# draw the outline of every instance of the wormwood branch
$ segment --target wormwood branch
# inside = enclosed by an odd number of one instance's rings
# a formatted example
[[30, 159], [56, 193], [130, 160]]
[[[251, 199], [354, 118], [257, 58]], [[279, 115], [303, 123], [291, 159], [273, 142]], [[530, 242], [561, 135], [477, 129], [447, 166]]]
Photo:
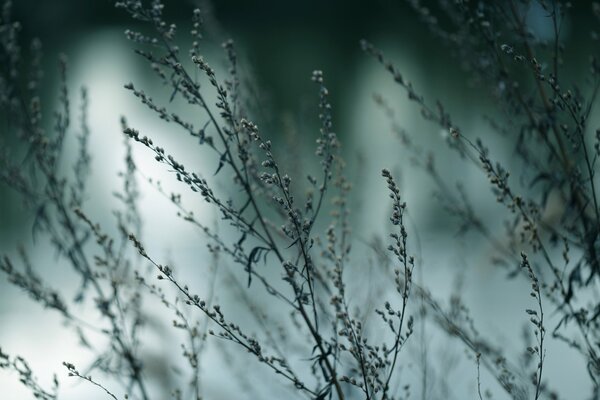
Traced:
[[59, 382], [56, 375], [53, 376], [53, 385], [51, 390], [44, 389], [38, 382], [29, 364], [26, 359], [20, 356], [16, 356], [12, 357], [8, 354], [4, 353], [0, 347], [0, 370], [4, 369], [5, 370], [13, 371], [17, 373], [21, 384], [29, 389], [31, 393], [36, 399], [47, 400], [56, 400], [58, 397]]
[[544, 344], [545, 335], [546, 331], [544, 325], [544, 314], [542, 304], [542, 296], [539, 282], [530, 264], [526, 254], [522, 252], [521, 257], [522, 259], [521, 266], [527, 273], [531, 282], [531, 286], [532, 290], [530, 294], [536, 301], [537, 303], [538, 310], [527, 309], [526, 312], [530, 317], [530, 321], [534, 327], [534, 332], [537, 342], [537, 346], [527, 348], [529, 353], [538, 357], [537, 370], [532, 377], [532, 381], [535, 387], [535, 399], [537, 400], [541, 394], [543, 368], [546, 351]]
[[442, 103], [438, 101], [434, 107], [429, 104], [425, 99], [414, 87], [412, 83], [406, 80], [402, 74], [394, 64], [385, 58], [383, 52], [367, 41], [362, 39], [360, 44], [363, 51], [377, 60], [392, 76], [395, 82], [406, 92], [409, 99], [420, 107], [422, 117], [427, 120], [437, 124], [449, 134], [446, 141], [450, 148], [458, 152], [461, 157], [467, 157], [476, 162], [470, 155], [465, 153], [463, 144], [455, 140], [459, 130], [452, 121], [450, 115], [445, 109]]
[[477, 353], [476, 355], [477, 375], [477, 388], [478, 396], [480, 400], [484, 400], [483, 399], [481, 391], [481, 384], [480, 369], [480, 365], [481, 353]]
[[[159, 299], [161, 303], [174, 313], [176, 318], [173, 321], [173, 327], [185, 331], [187, 342], [181, 344], [183, 357], [184, 357], [192, 370], [190, 384], [196, 399], [201, 399], [201, 356], [204, 350], [207, 337], [207, 327], [208, 319], [205, 318], [201, 327], [199, 321], [193, 321], [191, 316], [184, 314], [179, 305], [179, 299], [177, 296], [174, 301], [170, 301], [160, 287], [148, 283], [145, 278], [135, 271], [135, 279], [142, 285], [153, 295]], [[213, 285], [211, 285], [211, 293], [208, 302], [209, 308], [212, 303], [212, 287], [214, 284], [214, 275], [213, 277]]]
[[301, 381], [288, 371], [289, 367], [287, 364], [282, 365], [284, 360], [266, 354], [259, 342], [253, 337], [243, 332], [237, 324], [227, 321], [219, 305], [214, 305], [210, 309], [206, 302], [197, 295], [191, 293], [187, 286], [182, 285], [174, 278], [173, 273], [170, 267], [161, 265], [155, 262], [146, 251], [140, 241], [133, 235], [129, 235], [129, 239], [140, 255], [148, 261], [158, 270], [159, 274], [157, 277], [160, 280], [167, 279], [184, 297], [187, 304], [200, 310], [214, 323], [223, 330], [219, 333], [209, 330], [210, 335], [238, 344], [256, 357], [258, 361], [265, 364], [277, 374], [282, 376], [293, 384], [297, 389], [308, 393], [317, 397], [317, 393], [309, 388]]
[[[103, 385], [93, 380], [91, 375], [85, 376], [80, 373], [73, 364], [67, 362], [63, 362], [63, 364], [68, 371], [68, 376], [73, 377], [77, 377], [90, 383], [98, 387], [104, 391], [107, 395], [111, 397], [115, 400], [120, 400]], [[128, 399], [128, 395], [124, 395], [124, 399]]]
[[[174, 25], [167, 30], [162, 18], [162, 5], [154, 4], [148, 7], [132, 2], [119, 2], [119, 6], [126, 9], [140, 19], [152, 23], [158, 34], [158, 38], [152, 38], [136, 33], [128, 32], [128, 36], [134, 41], [162, 48], [166, 54], [161, 58], [140, 50], [139, 53], [153, 63], [168, 69], [180, 79], [175, 89], [183, 88], [186, 98], [190, 104], [200, 106], [206, 113], [212, 127], [217, 133], [218, 143], [205, 135], [206, 126], [198, 133], [194, 133], [191, 125], [156, 105], [150, 97], [130, 84], [126, 85], [142, 102], [166, 121], [174, 121], [195, 136], [199, 136], [201, 144], [208, 143], [210, 148], [218, 152], [220, 157], [217, 173], [227, 165], [235, 175], [234, 183], [240, 186], [247, 197], [246, 203], [239, 209], [231, 201], [218, 198], [203, 178], [186, 170], [184, 166], [146, 137], [141, 137], [135, 129], [125, 128], [124, 133], [154, 152], [156, 160], [171, 167], [179, 180], [187, 184], [192, 191], [199, 192], [207, 202], [215, 204], [223, 215], [223, 219], [232, 221], [232, 225], [240, 230], [242, 236], [229, 254], [237, 254], [234, 259], [245, 259], [250, 284], [252, 277], [258, 276], [263, 282], [269, 293], [276, 293], [268, 283], [253, 271], [252, 265], [263, 255], [274, 254], [282, 265], [285, 259], [282, 251], [272, 235], [270, 225], [259, 206], [255, 188], [257, 183], [274, 184], [281, 192], [272, 199], [283, 209], [286, 220], [282, 231], [292, 242], [290, 246], [298, 249], [302, 262], [303, 283], [292, 287], [296, 298], [294, 308], [299, 312], [315, 343], [325, 368], [324, 373], [327, 380], [331, 380], [339, 396], [343, 399], [343, 393], [330, 360], [330, 353], [319, 331], [318, 300], [315, 295], [313, 271], [314, 263], [309, 251], [313, 241], [309, 234], [321, 208], [327, 187], [327, 181], [331, 179], [331, 166], [334, 158], [333, 150], [337, 145], [336, 135], [331, 132], [330, 104], [326, 101], [327, 91], [323, 86], [322, 75], [314, 74], [320, 87], [322, 129], [316, 153], [323, 158], [323, 183], [319, 188], [320, 193], [310, 218], [303, 217], [294, 202], [290, 189], [291, 178], [280, 172], [270, 149], [270, 142], [261, 139], [255, 124], [236, 115], [236, 106], [229, 103], [238, 97], [227, 94], [227, 86], [234, 90], [235, 84], [220, 84], [214, 69], [197, 53], [192, 57], [192, 61], [208, 80], [209, 84], [217, 91], [219, 114], [213, 113], [197, 83], [193, 81], [190, 74], [179, 60], [178, 49], [173, 45]], [[263, 243], [246, 254], [239, 250], [247, 236], [252, 236]], [[259, 163], [250, 157], [254, 155], [249, 151], [253, 142], [258, 142], [259, 148], [266, 159]], [[253, 181], [259, 176], [253, 173], [254, 165], [259, 165], [268, 170], [275, 168], [275, 174], [261, 175], [258, 182]], [[235, 59], [232, 46], [228, 43], [225, 47], [235, 74]], [[308, 289], [309, 302], [305, 302], [304, 284]], [[255, 215], [246, 217], [244, 212], [250, 208]], [[277, 295], [284, 300], [285, 296]]]
[[[195, 216], [193, 212], [186, 208], [183, 204], [181, 195], [175, 193], [167, 194], [163, 189], [160, 183], [155, 181], [150, 178], [146, 178], [149, 184], [153, 186], [156, 191], [166, 198], [178, 209], [177, 216], [190, 223], [200, 230], [200, 232], [211, 241], [206, 245], [211, 253], [216, 254], [220, 252], [229, 256], [236, 263], [245, 268], [249, 275], [249, 280], [256, 279], [262, 284], [268, 293], [278, 298], [295, 310], [297, 307], [293, 299], [276, 287], [262, 274], [255, 268], [247, 268], [253, 261], [237, 242], [232, 245], [225, 242], [221, 236], [216, 232], [200, 222]], [[143, 177], [143, 173], [139, 172]]]
[[[457, 182], [456, 187], [452, 188], [447, 180], [437, 168], [433, 152], [425, 152], [423, 148], [414, 143], [408, 132], [400, 126], [391, 104], [382, 96], [377, 94], [372, 97], [376, 104], [381, 108], [385, 115], [390, 121], [390, 127], [393, 132], [402, 143], [402, 147], [410, 153], [413, 164], [418, 168], [423, 169], [434, 182], [437, 188], [435, 196], [441, 206], [451, 215], [459, 219], [460, 225], [457, 233], [462, 236], [472, 230], [479, 232], [504, 258], [518, 263], [518, 258], [513, 253], [486, 225], [483, 220], [482, 215], [478, 214], [476, 209], [468, 197], [465, 186], [462, 182]], [[455, 136], [460, 133], [454, 128], [453, 132]]]
[[[413, 256], [409, 256], [407, 252], [407, 241], [408, 235], [404, 223], [404, 215], [406, 207], [406, 203], [401, 200], [400, 191], [389, 170], [384, 169], [381, 174], [386, 180], [393, 204], [392, 216], [390, 218], [391, 223], [399, 228], [399, 233], [393, 233], [389, 235], [394, 241], [388, 248], [397, 258], [403, 268], [403, 272], [398, 269], [395, 270], [395, 276], [396, 290], [402, 297], [402, 303], [401, 310], [396, 312], [392, 310], [390, 304], [386, 303], [387, 314], [395, 315], [399, 318], [398, 327], [396, 328], [390, 323], [392, 330], [396, 335], [394, 343], [392, 347], [389, 351], [393, 356], [387, 377], [383, 389], [383, 399], [387, 399], [387, 394], [390, 388], [390, 383], [398, 358], [401, 348], [413, 331], [413, 318], [406, 318], [406, 310], [411, 289], [413, 272], [415, 261]], [[407, 320], [407, 333], [403, 335], [402, 331], [405, 319]], [[403, 274], [403, 280], [399, 277]]]
[[[517, 215], [512, 225], [521, 229], [519, 233], [521, 241], [530, 244], [534, 251], [540, 253], [554, 278], [553, 287], [562, 297], [561, 311], [564, 315], [564, 321], [571, 320], [575, 322], [585, 344], [586, 351], [592, 364], [597, 360], [596, 351], [592, 344], [592, 336], [571, 302], [573, 295], [573, 283], [579, 271], [574, 269], [567, 285], [564, 281], [562, 272], [557, 268], [549, 250], [543, 240], [541, 230], [553, 236], [578, 236], [576, 243], [587, 254], [590, 274], [586, 284], [588, 284], [596, 272], [595, 232], [590, 231], [589, 218], [585, 217], [585, 207], [580, 203], [581, 193], [573, 184], [569, 185], [575, 204], [573, 217], [581, 223], [584, 234], [580, 235], [571, 225], [558, 226], [547, 224], [540, 218], [541, 208], [545, 199], [542, 199], [541, 204], [532, 199], [516, 194], [508, 181], [510, 174], [500, 163], [493, 163], [490, 158], [489, 151], [480, 139], [474, 143], [453, 124], [442, 106], [438, 102], [438, 110], [428, 106], [423, 97], [416, 93], [412, 85], [404, 79], [396, 67], [385, 59], [382, 52], [367, 42], [362, 41], [363, 49], [377, 59], [392, 75], [397, 83], [408, 93], [409, 99], [420, 105], [425, 119], [433, 121], [449, 132], [448, 139], [450, 146], [472, 162], [477, 167], [486, 173], [498, 202], [505, 204], [510, 212]], [[574, 174], [572, 181], [578, 179]]]
[[[460, 138], [476, 151], [492, 185], [494, 185], [498, 201], [507, 205], [508, 209], [513, 213], [518, 212], [525, 223], [523, 230], [529, 233], [529, 241], [534, 251], [540, 251], [553, 276], [554, 282], [553, 290], [558, 290], [564, 302], [561, 306], [561, 311], [565, 314], [565, 318], [575, 316], [577, 326], [592, 360], [596, 359], [595, 351], [590, 341], [590, 333], [586, 327], [571, 303], [569, 290], [564, 284], [562, 274], [553, 261], [549, 251], [539, 236], [537, 219], [535, 218], [536, 210], [532, 203], [526, 204], [521, 196], [514, 194], [508, 183], [509, 174], [498, 162], [495, 166], [488, 157], [488, 151], [478, 140], [476, 145], [461, 134]], [[532, 348], [528, 348], [529, 353], [538, 355], [538, 369], [532, 380], [536, 388], [536, 400], [542, 394], [541, 377], [543, 370], [543, 363], [545, 356], [545, 351], [543, 347], [545, 335], [545, 328], [543, 324], [543, 310], [539, 282], [530, 265], [526, 255], [522, 253], [521, 265], [527, 272], [532, 285], [532, 296], [538, 301], [538, 311], [528, 309], [527, 313], [531, 316], [531, 321], [536, 328], [534, 332], [538, 341], [538, 345]], [[552, 232], [554, 228], [549, 228]]]
[[[162, 15], [163, 4], [156, 1], [146, 8], [141, 2], [135, 1], [116, 2], [117, 7], [126, 9], [135, 18], [150, 23], [158, 34], [159, 38], [152, 38], [137, 32], [128, 31], [127, 36], [135, 42], [149, 44], [155, 47], [161, 48], [167, 53], [163, 58], [156, 58], [153, 54], [142, 51], [137, 51], [154, 65], [161, 65], [171, 70], [178, 79], [175, 83], [175, 93], [179, 90], [180, 86], [184, 89], [183, 94], [190, 104], [199, 106], [208, 116], [210, 125], [216, 130], [221, 146], [221, 150], [217, 149], [216, 145], [212, 138], [205, 135], [206, 125], [199, 133], [194, 133], [190, 124], [185, 123], [175, 114], [168, 115], [165, 109], [155, 106], [149, 97], [145, 96], [142, 92], [135, 90], [132, 84], [125, 85], [127, 89], [133, 90], [135, 95], [167, 121], [171, 119], [182, 126], [192, 134], [200, 138], [200, 144], [208, 143], [211, 148], [219, 153], [220, 163], [217, 172], [225, 165], [231, 167], [235, 175], [234, 182], [242, 187], [248, 196], [248, 203], [256, 214], [256, 221], [260, 227], [261, 233], [254, 227], [254, 223], [246, 227], [255, 235], [261, 236], [261, 240], [266, 241], [281, 263], [283, 258], [268, 226], [267, 220], [260, 209], [247, 171], [244, 157], [240, 158], [243, 166], [239, 167], [231, 138], [238, 142], [238, 150], [245, 150], [239, 139], [239, 123], [234, 120], [232, 108], [229, 104], [225, 87], [218, 82], [215, 72], [201, 56], [194, 54], [192, 60], [209, 80], [210, 85], [216, 89], [220, 100], [216, 105], [221, 111], [220, 117], [226, 121], [227, 126], [222, 126], [214, 113], [209, 106], [200, 90], [200, 85], [195, 81], [179, 59], [179, 48], [173, 44], [176, 28], [175, 24], [170, 24], [168, 29]], [[198, 35], [199, 21], [198, 17], [199, 11], [194, 11], [194, 36]], [[247, 154], [241, 151], [240, 155]]]

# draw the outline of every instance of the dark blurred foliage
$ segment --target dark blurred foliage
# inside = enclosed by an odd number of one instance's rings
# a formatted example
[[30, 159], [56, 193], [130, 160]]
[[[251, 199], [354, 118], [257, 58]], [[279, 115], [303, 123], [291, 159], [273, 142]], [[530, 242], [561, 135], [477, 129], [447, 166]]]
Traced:
[[[409, 53], [416, 63], [426, 69], [439, 68], [435, 60], [449, 61], [450, 54], [439, 54], [442, 49], [406, 2], [385, 0], [361, 1], [327, 0], [291, 1], [266, 0], [262, 1], [220, 0], [210, 3], [200, 2], [200, 7], [209, 10], [219, 29], [217, 42], [231, 37], [240, 44], [260, 85], [270, 95], [274, 105], [282, 109], [298, 107], [298, 98], [305, 93], [304, 88], [312, 70], [318, 68], [325, 71], [334, 100], [348, 96], [344, 89], [363, 59], [358, 44], [360, 39], [385, 38], [403, 52]], [[15, 4], [15, 19], [24, 22], [23, 38], [39, 37], [43, 39], [47, 55], [52, 56], [52, 52], [65, 51], [68, 44], [76, 42], [81, 36], [99, 29], [115, 27], [123, 28], [132, 26], [127, 16], [114, 8], [112, 0], [83, 1], [79, 0], [58, 0], [54, 1], [18, 0]], [[577, 30], [567, 30], [570, 35], [564, 38], [569, 57], [577, 57], [578, 44], [587, 38], [590, 29], [578, 29], [593, 24], [589, 1], [574, 1], [570, 23], [578, 26]], [[179, 22], [184, 26], [189, 22], [190, 11], [198, 2], [179, 0], [167, 2], [165, 11], [167, 19]], [[437, 16], [438, 1], [425, 2]]]
[[[327, 79], [333, 106], [334, 125], [339, 127], [342, 139], [349, 120], [342, 114], [340, 105], [357, 95], [354, 83], [361, 75], [359, 69], [367, 61], [359, 46], [359, 40], [365, 38], [391, 47], [399, 54], [406, 55], [428, 80], [436, 96], [460, 106], [466, 103], [465, 92], [449, 85], [467, 79], [460, 69], [460, 61], [453, 58], [450, 50], [439, 44], [406, 1], [378, 0], [367, 1], [321, 0], [293, 1], [266, 0], [256, 1], [233, 0], [205, 1], [174, 0], [166, 2], [165, 16], [180, 25], [180, 34], [186, 35], [192, 9], [198, 5], [208, 13], [211, 29], [206, 40], [216, 45], [229, 37], [234, 39], [243, 58], [242, 67], [250, 70], [261, 92], [267, 96], [269, 115], [278, 117], [287, 112], [301, 117], [313, 115], [314, 96], [308, 83], [313, 69], [323, 70]], [[76, 54], [69, 54], [74, 46], [85, 42], [86, 36], [103, 29], [117, 29], [136, 28], [125, 13], [114, 8], [114, 0], [15, 0], [14, 5], [15, 20], [22, 21], [22, 39], [24, 47], [34, 37], [41, 38], [44, 46], [45, 80], [45, 102], [52, 100], [56, 89], [55, 80], [57, 54], [64, 52], [73, 59]], [[585, 69], [589, 49], [582, 48], [581, 43], [589, 43], [589, 32], [593, 29], [594, 21], [590, 12], [591, 1], [575, 1], [564, 30], [565, 58], [569, 60], [568, 66], [580, 65]], [[12, 211], [0, 213], [0, 225], [13, 225], [18, 221]], [[16, 204], [5, 191], [0, 188], [0, 208], [6, 210], [6, 204]], [[442, 1], [423, 1], [441, 19], [444, 14], [437, 12]], [[277, 126], [281, 126], [281, 120], [272, 121]], [[581, 71], [568, 71], [576, 76]]]
[[[327, 73], [333, 96], [340, 96], [340, 90], [352, 76], [362, 56], [358, 44], [359, 40], [366, 37], [387, 36], [408, 52], [420, 49], [424, 52], [434, 44], [410, 8], [405, 3], [379, 0], [369, 2], [347, 1], [226, 1], [200, 4], [201, 9], [207, 9], [219, 32], [211, 40], [220, 41], [232, 37], [247, 56], [260, 85], [268, 92], [275, 104], [282, 108], [297, 107], [297, 97], [303, 92], [312, 70], [318, 68]], [[20, 0], [15, 3], [16, 19], [24, 22], [23, 38], [38, 36], [43, 39], [46, 49], [65, 52], [65, 46], [78, 40], [81, 36], [99, 29], [115, 27], [120, 28], [131, 27], [131, 23], [125, 14], [115, 9], [111, 0], [86, 1], [70, 0], [48, 1]], [[183, 28], [189, 23], [190, 12], [196, 3], [190, 1], [171, 1], [166, 3], [166, 18], [178, 22]]]

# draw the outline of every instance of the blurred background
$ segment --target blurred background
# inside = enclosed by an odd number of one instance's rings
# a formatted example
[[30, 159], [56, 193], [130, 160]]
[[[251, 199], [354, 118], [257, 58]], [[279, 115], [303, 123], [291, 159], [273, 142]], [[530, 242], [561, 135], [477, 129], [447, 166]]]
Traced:
[[[318, 89], [310, 80], [312, 70], [322, 69], [333, 108], [335, 130], [342, 143], [348, 176], [353, 185], [351, 205], [356, 259], [367, 264], [370, 250], [365, 243], [388, 231], [389, 200], [380, 170], [388, 167], [398, 178], [408, 207], [415, 252], [420, 260], [418, 280], [439, 299], [447, 301], [453, 292], [459, 289], [480, 330], [517, 359], [523, 348], [522, 335], [528, 319], [523, 309], [530, 307], [527, 282], [505, 279], [506, 271], [496, 269], [489, 261], [493, 251], [476, 235], [459, 236], [458, 227], [432, 196], [433, 186], [424, 172], [412, 165], [411, 157], [380, 108], [372, 101], [375, 93], [385, 97], [394, 110], [395, 117], [417, 145], [435, 154], [437, 164], [450, 186], [462, 181], [473, 204], [490, 225], [500, 230], [499, 208], [483, 174], [447, 150], [446, 133], [421, 119], [420, 112], [380, 65], [360, 51], [359, 40], [364, 38], [379, 46], [426, 99], [441, 101], [467, 137], [483, 137], [499, 159], [512, 159], [511, 145], [491, 132], [483, 116], [498, 113], [495, 102], [460, 69], [461, 62], [432, 36], [405, 2], [382, 0], [363, 2], [342, 0], [266, 1], [221, 0], [201, 5], [206, 23], [206, 37], [202, 47], [205, 59], [218, 71], [225, 72], [225, 55], [219, 43], [232, 37], [240, 56], [240, 67], [256, 89], [259, 114], [256, 118], [263, 134], [271, 139], [300, 177], [314, 166], [314, 146], [318, 133]], [[119, 118], [126, 115], [130, 124], [201, 171], [213, 171], [219, 161], [184, 140], [139, 103], [122, 85], [131, 81], [159, 100], [166, 92], [124, 36], [125, 29], [136, 27], [125, 13], [114, 8], [112, 1], [57, 0], [53, 1], [15, 0], [14, 17], [23, 23], [22, 43], [40, 36], [44, 46], [44, 91], [45, 117], [51, 127], [51, 111], [57, 97], [57, 55], [64, 52], [69, 58], [68, 78], [74, 116], [78, 118], [78, 92], [81, 85], [89, 88], [92, 174], [86, 211], [107, 227], [114, 222], [111, 211], [117, 203], [112, 193], [120, 188], [117, 172], [123, 171], [124, 150]], [[56, 315], [49, 314], [0, 277], [0, 346], [8, 352], [25, 356], [42, 382], [48, 382], [53, 372], [65, 376], [61, 361], [72, 361], [84, 365], [90, 357]], [[175, 216], [176, 210], [155, 189], [141, 181], [140, 186], [146, 248], [158, 249], [155, 256], [170, 260], [202, 288], [202, 277], [194, 273], [194, 262], [208, 256], [201, 235]], [[32, 237], [32, 213], [24, 208], [18, 196], [0, 184], [0, 253], [14, 255], [21, 244], [30, 251], [32, 262], [49, 281], [62, 286], [69, 283], [49, 245]], [[430, 393], [446, 393], [450, 399], [476, 398], [476, 365], [460, 342], [440, 338], [433, 330], [425, 334], [431, 368]], [[584, 364], [558, 343], [548, 344], [546, 379], [555, 382], [563, 398], [578, 398], [591, 387]], [[570, 51], [565, 73], [577, 81], [587, 66], [587, 39], [593, 23], [585, 1], [576, 3], [563, 28], [563, 40]], [[227, 363], [210, 351], [205, 367], [207, 399], [237, 398], [233, 387], [219, 374], [219, 366]], [[160, 336], [148, 338], [155, 346], [148, 358], [155, 361], [151, 371], [168, 371], [177, 367], [178, 344]], [[185, 50], [193, 2], [166, 1], [166, 19], [180, 24], [179, 38]], [[173, 178], [143, 148], [134, 146], [134, 157], [143, 176], [167, 182]], [[418, 344], [407, 352], [401, 375], [416, 395], [421, 392]], [[28, 399], [31, 395], [20, 387], [14, 375], [1, 372], [0, 377], [0, 399]], [[61, 399], [102, 398], [86, 385], [65, 379]], [[539, 36], [551, 31], [550, 20], [534, 5], [527, 17]], [[498, 398], [506, 396], [483, 370], [481, 384]], [[209, 224], [218, 219], [211, 208], [194, 204], [196, 213]], [[68, 158], [76, 159], [75, 141], [66, 142], [65, 172], [71, 168]], [[167, 310], [155, 321], [168, 327], [171, 319]], [[8, 132], [0, 131], [2, 144], [14, 144]], [[279, 398], [266, 388], [257, 390], [265, 398]]]

